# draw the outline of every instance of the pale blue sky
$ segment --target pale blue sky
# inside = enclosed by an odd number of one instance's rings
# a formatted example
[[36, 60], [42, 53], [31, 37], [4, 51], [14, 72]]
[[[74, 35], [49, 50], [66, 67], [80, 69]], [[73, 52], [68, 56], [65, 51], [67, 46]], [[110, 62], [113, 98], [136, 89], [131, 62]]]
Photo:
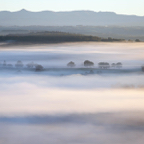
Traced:
[[6, 10], [13, 11], [17, 11], [24, 8], [25, 9], [32, 11], [41, 11], [45, 10], [60, 11], [64, 11], [81, 10], [90, 10], [98, 12], [99, 11], [110, 11], [115, 12], [119, 14], [131, 14], [144, 16], [144, 0], [0, 0], [0, 11]]

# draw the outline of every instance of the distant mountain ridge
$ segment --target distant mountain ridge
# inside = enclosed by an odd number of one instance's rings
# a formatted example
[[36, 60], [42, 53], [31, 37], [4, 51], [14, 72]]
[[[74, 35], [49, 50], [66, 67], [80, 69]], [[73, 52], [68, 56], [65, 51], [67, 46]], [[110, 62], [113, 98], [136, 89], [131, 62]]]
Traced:
[[24, 9], [21, 10], [16, 12], [2, 11], [0, 13], [0, 26], [15, 26], [13, 25], [22, 26], [38, 25], [45, 26], [74, 26], [78, 25], [100, 26], [109, 26], [113, 25], [124, 26], [144, 26], [144, 16], [127, 15], [123, 15], [117, 14], [113, 12], [104, 12], [84, 11], [80, 11], [60, 12], [47, 11], [37, 12], [31, 12]]

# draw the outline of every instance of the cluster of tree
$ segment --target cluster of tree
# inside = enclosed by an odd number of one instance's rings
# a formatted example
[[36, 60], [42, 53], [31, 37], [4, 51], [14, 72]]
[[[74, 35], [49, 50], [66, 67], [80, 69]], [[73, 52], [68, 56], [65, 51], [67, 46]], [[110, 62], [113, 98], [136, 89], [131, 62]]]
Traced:
[[67, 66], [70, 67], [75, 67], [75, 63], [72, 61], [68, 63]]
[[[98, 65], [99, 68], [102, 69], [107, 69], [111, 67], [114, 68], [122, 68], [122, 63], [120, 62], [116, 63], [112, 63], [111, 65], [107, 62], [99, 62]], [[92, 61], [86, 60], [84, 62], [84, 66], [89, 67], [94, 66], [94, 63]], [[67, 66], [70, 67], [74, 67], [77, 65], [72, 61], [68, 63]]]
[[120, 62], [116, 63], [112, 63], [111, 66], [113, 68], [122, 68], [122, 63]]
[[[29, 68], [35, 68], [36, 71], [42, 71], [43, 70], [43, 66], [39, 64], [35, 64], [34, 62], [31, 62], [26, 65], [27, 67], [27, 68], [31, 69]], [[16, 68], [22, 68], [24, 65], [22, 61], [18, 60], [16, 64], [15, 65]], [[1, 66], [6, 67], [13, 67], [13, 65], [11, 64], [7, 64], [5, 60], [4, 59], [3, 65], [1, 62], [0, 64]]]
[[26, 65], [28, 68], [35, 68], [36, 71], [42, 71], [43, 70], [43, 66], [39, 64], [35, 64], [34, 62], [31, 62]]
[[84, 66], [94, 66], [94, 63], [92, 61], [86, 60], [84, 62]]
[[[99, 62], [98, 65], [99, 68], [102, 69], [109, 69], [110, 67], [113, 68], [120, 68], [118, 69], [122, 68], [122, 63], [120, 62], [116, 63], [112, 63], [111, 65], [107, 62]], [[42, 65], [34, 63], [35, 62], [31, 62], [26, 65], [27, 67], [27, 68], [31, 69], [35, 68], [36, 71], [42, 71], [44, 69]], [[94, 66], [94, 63], [92, 61], [86, 60], [85, 60], [83, 64], [84, 64], [85, 67], [89, 67]], [[16, 68], [22, 68], [24, 66], [23, 62], [19, 60], [15, 65]], [[4, 59], [3, 63], [0, 63], [0, 66], [7, 67], [13, 67], [13, 65], [11, 64], [7, 64], [7, 63]], [[74, 67], [77, 65], [72, 61], [71, 61], [66, 65], [69, 67]], [[144, 73], [144, 65], [142, 65], [141, 68]], [[93, 71], [89, 72], [92, 73], [93, 73]]]
[[[94, 66], [94, 63], [92, 61], [86, 60], [84, 62], [84, 66], [88, 67], [89, 66]], [[72, 61], [71, 61], [66, 65], [69, 67], [75, 67], [77, 65]]]
[[0, 66], [7, 67], [13, 67], [13, 65], [11, 64], [6, 64], [8, 63], [4, 60], [2, 64], [0, 61]]
[[106, 62], [102, 62], [98, 63], [99, 68], [102, 69], [106, 69], [110, 68], [110, 64]]
[[20, 60], [16, 62], [18, 63], [15, 64], [15, 67], [20, 68], [24, 67], [23, 66], [22, 60], [21, 62]]
[[107, 69], [111, 67], [114, 68], [122, 68], [122, 63], [120, 62], [116, 63], [112, 63], [111, 65], [107, 62], [102, 62], [98, 63], [99, 68], [103, 69]]
[[40, 32], [42, 33], [31, 33], [23, 35], [17, 35], [19, 34], [12, 35], [0, 36], [0, 42], [8, 41], [12, 40], [16, 42], [34, 43], [46, 43], [63, 42], [71, 42], [88, 41], [97, 41], [108, 42], [119, 41], [123, 41], [123, 39], [118, 39], [108, 38], [108, 39], [95, 36], [90, 36], [75, 34], [66, 33], [62, 32], [42, 32], [44, 33]]

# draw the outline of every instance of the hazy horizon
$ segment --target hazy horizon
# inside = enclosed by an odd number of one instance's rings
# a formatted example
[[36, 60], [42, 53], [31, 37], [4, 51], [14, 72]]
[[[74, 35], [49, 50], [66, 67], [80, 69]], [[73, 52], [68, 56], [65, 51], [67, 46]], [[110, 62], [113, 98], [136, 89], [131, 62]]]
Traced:
[[[83, 0], [75, 1], [77, 0], [70, 1], [62, 0], [59, 2], [57, 0], [49, 1], [50, 0], [46, 1], [42, 0], [41, 1], [35, 0], [24, 1], [12, 0], [11, 1], [5, 0], [6, 1], [1, 1], [0, 3], [3, 7], [0, 8], [0, 11], [6, 10], [11, 11], [17, 11], [21, 9], [26, 9], [30, 11], [43, 11], [47, 10], [54, 11], [73, 11], [81, 10], [100, 11], [105, 11], [114, 12], [120, 14], [137, 15], [142, 16], [144, 15], [143, 4], [144, 6], [144, 1], [140, 0], [134, 1], [136, 0], [126, 0], [128, 1], [122, 0], [116, 0], [118, 1], [112, 0], [108, 0], [110, 1], [105, 0], [101, 1], [95, 0]], [[13, 5], [13, 3], [17, 3], [17, 5]], [[58, 2], [59, 4], [57, 5]]]
[[61, 11], [52, 10], [46, 9], [48, 10], [37, 10], [37, 11], [25, 9], [26, 8], [22, 8], [22, 9], [12, 11], [10, 10], [0, 10], [0, 12], [9, 12], [13, 13], [23, 11], [31, 12], [35, 13], [44, 12], [53, 12], [58, 13], [73, 12], [87, 12], [102, 13], [114, 13], [118, 15], [124, 15], [133, 16], [144, 17], [144, 15], [130, 14], [119, 13], [112, 11], [101, 11], [87, 10], [83, 9], [73, 10], [59, 10]]
[[32, 25], [43, 26], [75, 26], [79, 25], [88, 26], [143, 26], [144, 24], [144, 17], [140, 16], [130, 15], [120, 15], [113, 12], [102, 12], [86, 11], [82, 11], [54, 12], [50, 11], [34, 12], [27, 11], [23, 9], [23, 10], [15, 12], [0, 12], [0, 25], [3, 26], [28, 26]]

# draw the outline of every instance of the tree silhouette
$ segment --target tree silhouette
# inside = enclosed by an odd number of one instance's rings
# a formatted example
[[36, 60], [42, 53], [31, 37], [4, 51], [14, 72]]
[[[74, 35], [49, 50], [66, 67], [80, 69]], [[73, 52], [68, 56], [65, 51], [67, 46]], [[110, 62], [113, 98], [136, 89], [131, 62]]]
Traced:
[[116, 65], [117, 68], [122, 68], [122, 63], [120, 62], [119, 61]]
[[110, 66], [108, 62], [102, 62], [98, 63], [99, 68], [103, 69], [107, 69], [111, 67]]
[[69, 67], [75, 67], [75, 63], [71, 61], [72, 62], [70, 62], [66, 65]]
[[29, 68], [32, 68], [36, 65], [32, 62], [31, 62], [27, 64], [28, 69]]
[[35, 70], [38, 71], [42, 71], [43, 70], [43, 66], [41, 65], [36, 65], [35, 68], [36, 66]]
[[85, 60], [84, 62], [84, 66], [94, 66], [94, 63], [88, 60]]
[[112, 68], [115, 68], [116, 66], [115, 62], [114, 64], [113, 62], [111, 65]]
[[15, 64], [15, 67], [20, 68], [24, 67], [23, 66], [23, 64], [20, 60], [16, 62], [18, 63]]

